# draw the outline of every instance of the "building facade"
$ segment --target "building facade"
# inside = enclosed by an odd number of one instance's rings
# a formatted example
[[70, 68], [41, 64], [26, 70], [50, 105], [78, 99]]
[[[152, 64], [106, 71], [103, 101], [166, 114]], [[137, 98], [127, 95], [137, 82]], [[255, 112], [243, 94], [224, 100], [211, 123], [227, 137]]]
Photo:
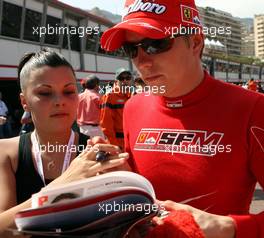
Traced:
[[[4, 100], [13, 111], [21, 109], [19, 98], [19, 88], [17, 72], [17, 68], [20, 58], [27, 52], [34, 52], [46, 47], [50, 48], [64, 55], [67, 60], [72, 64], [78, 81], [90, 74], [95, 74], [105, 83], [114, 79], [116, 69], [120, 67], [131, 68], [131, 64], [121, 51], [110, 53], [104, 52], [100, 46], [100, 37], [105, 30], [113, 26], [113, 23], [103, 18], [91, 14], [86, 11], [68, 5], [56, 0], [0, 0], [0, 92], [2, 92]], [[87, 0], [87, 9], [89, 4]]]
[[242, 22], [242, 45], [241, 54], [242, 56], [251, 57], [255, 57], [255, 40], [254, 31], [253, 18], [252, 21], [250, 24], [251, 25], [246, 25], [246, 24]]
[[[82, 78], [86, 72], [90, 72], [98, 74], [104, 80], [111, 80], [117, 67], [129, 67], [129, 61], [121, 52], [109, 53], [104, 52], [101, 48], [99, 39], [103, 31], [112, 26], [113, 23], [105, 19], [98, 17], [80, 9], [76, 8], [55, 0], [0, 0], [0, 47], [1, 51], [0, 58], [0, 66], [12, 66], [16, 67], [20, 59], [25, 52], [36, 51], [44, 47], [48, 47], [63, 54], [73, 66], [77, 74], [77, 78]], [[16, 78], [16, 75], [10, 72], [11, 75], [6, 75], [6, 78]], [[0, 80], [5, 77], [0, 70]]]
[[217, 40], [226, 47], [226, 54], [235, 55], [241, 55], [242, 38], [241, 33], [241, 24], [239, 20], [234, 17], [229, 13], [209, 7], [201, 8], [203, 7], [198, 7], [202, 23], [207, 30], [208, 34], [205, 34], [208, 39], [213, 40], [211, 39]]
[[264, 60], [264, 14], [260, 15], [255, 15], [254, 21], [254, 25], [255, 41], [255, 53], [256, 57], [261, 58], [259, 59]]

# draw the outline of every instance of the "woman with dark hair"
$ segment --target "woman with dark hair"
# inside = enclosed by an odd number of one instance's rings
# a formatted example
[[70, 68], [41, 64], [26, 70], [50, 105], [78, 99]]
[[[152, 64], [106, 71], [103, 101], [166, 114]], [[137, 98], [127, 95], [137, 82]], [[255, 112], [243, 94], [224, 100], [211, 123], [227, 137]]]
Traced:
[[[87, 141], [83, 137], [71, 130], [72, 125], [76, 117], [76, 111], [78, 104], [78, 96], [75, 75], [72, 67], [63, 56], [55, 52], [47, 50], [42, 50], [36, 53], [31, 53], [24, 56], [21, 60], [18, 71], [22, 93], [20, 95], [22, 107], [26, 112], [30, 112], [35, 128], [33, 132], [9, 139], [0, 140], [0, 189], [1, 193], [0, 206], [0, 232], [14, 224], [14, 217], [17, 212], [31, 206], [31, 195], [40, 191], [41, 188], [45, 186], [49, 187], [60, 185], [92, 176], [104, 171], [124, 164], [128, 156], [127, 153], [120, 154], [120, 149], [116, 146], [103, 144], [99, 144], [92, 146], [88, 150]], [[96, 161], [96, 154], [99, 150], [110, 154], [108, 161], [101, 163]], [[80, 151], [81, 144], [85, 150]]]

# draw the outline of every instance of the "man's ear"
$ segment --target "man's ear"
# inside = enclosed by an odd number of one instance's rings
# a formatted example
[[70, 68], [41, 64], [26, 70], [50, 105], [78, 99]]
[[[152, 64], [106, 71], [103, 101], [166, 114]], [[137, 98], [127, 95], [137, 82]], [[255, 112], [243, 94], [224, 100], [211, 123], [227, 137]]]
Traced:
[[193, 51], [194, 55], [196, 55], [200, 57], [201, 56], [204, 45], [204, 39], [203, 35], [199, 34], [195, 34], [193, 35], [192, 36], [192, 46], [191, 44]]
[[21, 104], [24, 110], [25, 111], [30, 112], [30, 110], [25, 97], [24, 93], [20, 93], [20, 98]]

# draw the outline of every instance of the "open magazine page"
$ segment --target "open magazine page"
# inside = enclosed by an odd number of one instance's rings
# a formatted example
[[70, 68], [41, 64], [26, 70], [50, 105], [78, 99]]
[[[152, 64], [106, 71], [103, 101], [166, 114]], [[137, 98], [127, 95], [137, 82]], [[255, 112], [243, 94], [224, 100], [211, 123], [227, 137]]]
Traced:
[[75, 182], [66, 185], [48, 189], [44, 187], [40, 192], [32, 196], [32, 208], [40, 207], [46, 205], [51, 205], [52, 203], [61, 202], [63, 198], [68, 199], [93, 198], [101, 195], [105, 195], [113, 192], [121, 190], [125, 187], [133, 187], [144, 190], [146, 192], [155, 199], [155, 193], [153, 188], [151, 184], [147, 179], [142, 176], [135, 173], [123, 171], [119, 171], [117, 172], [113, 172]]
[[61, 236], [66, 237], [71, 236], [82, 237], [100, 237], [103, 233], [105, 237], [122, 237], [131, 226], [136, 223], [148, 224], [151, 218], [158, 213], [159, 207], [154, 203], [155, 199], [155, 193], [152, 186], [147, 179], [135, 173], [121, 171], [123, 172], [113, 172], [86, 179], [66, 185], [50, 189], [43, 189], [32, 197], [32, 208], [21, 211], [16, 216], [15, 221], [19, 231], [26, 234], [39, 234], [49, 236]]

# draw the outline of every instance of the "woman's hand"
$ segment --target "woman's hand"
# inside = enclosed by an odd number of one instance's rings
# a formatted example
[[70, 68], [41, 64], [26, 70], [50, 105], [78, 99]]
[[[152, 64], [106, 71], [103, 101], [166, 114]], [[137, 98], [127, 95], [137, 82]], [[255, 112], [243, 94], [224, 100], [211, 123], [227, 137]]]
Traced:
[[[97, 136], [90, 139], [87, 141], [87, 145], [92, 146], [96, 145], [97, 144], [109, 144], [109, 142], [101, 137]], [[121, 171], [132, 171], [131, 167], [130, 166], [127, 161], [125, 163], [119, 166], [105, 170], [104, 172]]]
[[[233, 219], [227, 216], [223, 216], [211, 214], [195, 208], [188, 205], [181, 204], [171, 201], [163, 201], [165, 202], [158, 201], [159, 205], [163, 208], [168, 211], [172, 211], [183, 210], [189, 212], [193, 217], [195, 221], [203, 232], [206, 238], [234, 238], [235, 236], [235, 225]], [[155, 217], [153, 220], [155, 224], [160, 225], [164, 224], [163, 223], [161, 218]]]
[[[63, 174], [48, 185], [47, 187], [49, 187], [67, 183], [78, 180], [94, 176], [105, 171], [105, 170], [112, 169], [119, 166], [124, 165], [129, 156], [128, 153], [120, 153], [119, 147], [113, 145], [107, 144], [97, 144], [89, 148], [88, 150], [89, 146], [77, 157], [73, 160], [67, 170]], [[107, 161], [102, 162], [98, 162], [95, 160], [97, 151], [102, 151], [106, 152], [110, 154]]]

